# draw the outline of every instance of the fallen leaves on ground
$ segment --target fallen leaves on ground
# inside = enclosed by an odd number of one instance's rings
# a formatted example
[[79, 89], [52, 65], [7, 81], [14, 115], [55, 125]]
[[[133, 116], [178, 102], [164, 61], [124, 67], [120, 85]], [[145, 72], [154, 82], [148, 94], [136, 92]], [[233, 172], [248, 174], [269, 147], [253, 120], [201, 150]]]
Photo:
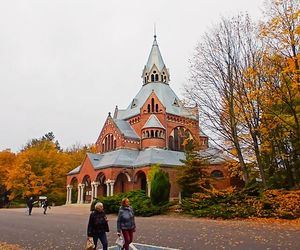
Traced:
[[22, 250], [22, 248], [18, 245], [9, 244], [5, 242], [0, 242], [0, 250]]

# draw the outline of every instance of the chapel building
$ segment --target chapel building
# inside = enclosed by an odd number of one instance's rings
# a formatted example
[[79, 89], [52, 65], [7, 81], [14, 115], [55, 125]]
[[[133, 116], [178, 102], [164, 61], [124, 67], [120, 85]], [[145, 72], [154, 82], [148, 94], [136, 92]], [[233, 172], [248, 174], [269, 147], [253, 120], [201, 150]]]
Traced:
[[142, 73], [142, 82], [140, 90], [132, 100], [126, 109], [120, 109], [116, 106], [113, 115], [109, 114], [96, 142], [97, 153], [87, 153], [81, 165], [71, 171], [67, 175], [67, 196], [66, 203], [90, 203], [95, 197], [104, 196], [111, 196], [117, 193], [142, 189], [150, 196], [150, 183], [148, 179], [148, 173], [152, 165], [159, 164], [161, 169], [169, 173], [171, 186], [170, 198], [178, 198], [180, 191], [176, 181], [176, 168], [184, 164], [180, 161], [185, 159], [184, 148], [184, 139], [191, 139], [201, 146], [201, 153], [212, 156], [209, 161], [208, 171], [212, 177], [214, 185], [218, 188], [225, 188], [231, 185], [231, 180], [225, 162], [225, 157], [217, 150], [208, 147], [208, 137], [202, 134], [200, 130], [198, 106], [190, 107], [185, 106], [170, 87], [170, 73], [164, 62], [155, 35], [153, 44], [146, 64]]

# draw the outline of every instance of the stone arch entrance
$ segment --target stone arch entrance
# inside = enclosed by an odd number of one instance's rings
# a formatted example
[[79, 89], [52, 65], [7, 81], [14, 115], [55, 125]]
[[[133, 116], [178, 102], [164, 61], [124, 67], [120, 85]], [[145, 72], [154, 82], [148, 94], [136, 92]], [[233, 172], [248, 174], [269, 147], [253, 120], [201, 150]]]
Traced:
[[72, 186], [71, 199], [71, 203], [76, 203], [78, 198], [78, 181], [76, 177], [73, 177], [71, 181], [71, 184], [70, 185]]
[[146, 194], [147, 192], [147, 181], [146, 174], [142, 171], [138, 171], [136, 174], [135, 179], [134, 177], [137, 189], [144, 190]]
[[104, 172], [103, 174], [102, 172], [97, 175], [96, 182], [98, 182], [99, 183], [97, 187], [97, 197], [103, 197], [107, 196], [107, 185], [105, 184], [106, 178], [104, 174]]
[[127, 192], [131, 190], [130, 187], [130, 179], [128, 179], [128, 177], [125, 173], [121, 173], [117, 176], [114, 186], [114, 192], [117, 193], [122, 193]]
[[90, 177], [87, 175], [83, 178], [83, 182], [82, 183], [84, 184], [83, 191], [83, 202], [86, 203], [90, 203], [92, 198], [91, 195], [92, 197], [92, 192], [91, 181]]

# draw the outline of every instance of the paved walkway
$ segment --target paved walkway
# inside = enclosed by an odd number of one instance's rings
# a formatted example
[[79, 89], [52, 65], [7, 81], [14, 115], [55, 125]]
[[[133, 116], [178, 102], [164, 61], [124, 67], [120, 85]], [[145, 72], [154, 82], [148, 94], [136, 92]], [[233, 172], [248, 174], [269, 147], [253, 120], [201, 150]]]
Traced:
[[[230, 249], [241, 249], [245, 250], [250, 249], [260, 250], [271, 249], [299, 249], [300, 243], [300, 226], [287, 223], [260, 223], [249, 221], [232, 220], [230, 221], [190, 218], [182, 216], [156, 216], [152, 217], [136, 217], [137, 231], [134, 235], [134, 241], [143, 244], [154, 245], [187, 250]], [[65, 249], [80, 250], [84, 249], [86, 238], [86, 230], [89, 214], [89, 206], [69, 206], [53, 207], [47, 215], [43, 215], [41, 208], [34, 208], [32, 216], [25, 215], [25, 209], [0, 209], [0, 242], [6, 242], [10, 244], [17, 244], [21, 246], [21, 249]], [[108, 234], [109, 246], [113, 246], [116, 238], [116, 215], [108, 215], [110, 230]]]

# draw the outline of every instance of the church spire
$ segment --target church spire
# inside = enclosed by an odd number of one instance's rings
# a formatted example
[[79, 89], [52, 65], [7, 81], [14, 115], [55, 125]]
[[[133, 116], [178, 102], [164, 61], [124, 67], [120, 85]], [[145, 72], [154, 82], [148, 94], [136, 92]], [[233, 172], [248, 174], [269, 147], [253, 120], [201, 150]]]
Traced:
[[151, 82], [155, 82], [168, 83], [169, 81], [169, 73], [165, 65], [159, 49], [159, 47], [156, 38], [157, 38], [156, 33], [156, 29], [154, 29], [154, 39], [147, 63], [144, 68], [142, 76], [143, 80], [143, 83], [146, 84]]

